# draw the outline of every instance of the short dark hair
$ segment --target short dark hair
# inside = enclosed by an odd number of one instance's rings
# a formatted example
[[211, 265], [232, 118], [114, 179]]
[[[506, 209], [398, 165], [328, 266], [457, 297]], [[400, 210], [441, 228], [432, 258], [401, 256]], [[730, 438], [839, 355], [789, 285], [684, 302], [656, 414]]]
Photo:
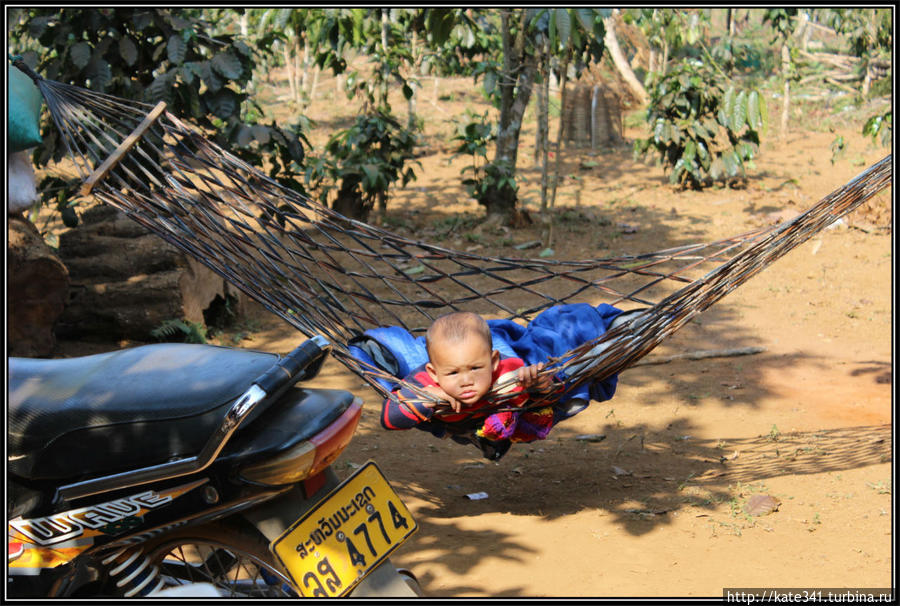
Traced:
[[439, 335], [449, 340], [460, 340], [473, 333], [483, 339], [489, 349], [492, 349], [492, 337], [488, 324], [480, 315], [470, 312], [451, 312], [436, 319], [429, 328], [426, 334], [426, 346], [430, 359], [433, 340]]

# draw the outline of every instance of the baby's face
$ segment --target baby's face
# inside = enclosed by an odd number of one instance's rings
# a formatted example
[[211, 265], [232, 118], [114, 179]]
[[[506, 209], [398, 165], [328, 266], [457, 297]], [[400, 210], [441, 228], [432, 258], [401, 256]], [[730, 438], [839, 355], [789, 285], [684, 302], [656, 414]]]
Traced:
[[499, 353], [492, 350], [484, 340], [474, 337], [461, 340], [442, 341], [432, 345], [430, 359], [426, 367], [431, 377], [446, 393], [466, 406], [473, 405], [483, 398], [491, 388], [493, 372], [499, 362]]

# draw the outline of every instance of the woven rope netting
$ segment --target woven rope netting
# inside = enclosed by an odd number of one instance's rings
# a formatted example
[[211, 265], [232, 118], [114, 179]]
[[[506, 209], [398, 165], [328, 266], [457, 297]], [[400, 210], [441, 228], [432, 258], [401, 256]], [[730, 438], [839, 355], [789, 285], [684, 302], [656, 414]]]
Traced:
[[467, 310], [494, 317], [527, 321], [549, 306], [573, 302], [608, 303], [623, 309], [644, 308], [628, 321], [548, 363], [545, 373], [565, 372], [569, 388], [625, 370], [702, 311], [780, 257], [887, 186], [893, 173], [891, 155], [885, 158], [793, 220], [715, 242], [685, 246], [643, 254], [575, 261], [481, 256], [407, 238], [343, 216], [286, 188], [207, 139], [203, 132], [171, 114], [154, 107], [39, 78], [38, 84], [81, 178], [92, 182], [100, 165], [115, 156], [118, 160], [93, 185], [92, 194], [200, 261], [306, 335], [323, 334], [334, 342], [333, 356], [364, 379], [385, 398], [391, 396], [376, 379], [391, 378], [382, 370], [352, 357], [346, 342], [371, 327], [398, 326], [420, 335], [435, 318], [451, 310]]

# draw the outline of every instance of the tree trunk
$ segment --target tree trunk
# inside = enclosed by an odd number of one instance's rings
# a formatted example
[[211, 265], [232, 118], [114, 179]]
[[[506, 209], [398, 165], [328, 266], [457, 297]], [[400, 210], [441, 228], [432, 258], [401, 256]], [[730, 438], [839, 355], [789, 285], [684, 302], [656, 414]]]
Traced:
[[[511, 176], [515, 176], [520, 135], [523, 117], [531, 96], [536, 70], [534, 57], [526, 57], [519, 66], [519, 76], [515, 83], [517, 89], [511, 103], [505, 113], [507, 117], [506, 126], [501, 125], [497, 136], [496, 152], [493, 164], [507, 167]], [[506, 186], [497, 186], [488, 197], [485, 202], [489, 214], [510, 215], [514, 213], [517, 200], [516, 190]]]
[[864, 100], [868, 97], [871, 85], [873, 79], [872, 72], [872, 66], [870, 61], [866, 60], [865, 63], [865, 75], [863, 81], [862, 88], [861, 92]]
[[416, 128], [417, 118], [416, 114], [417, 108], [417, 97], [419, 88], [417, 78], [420, 74], [421, 66], [421, 57], [419, 52], [417, 32], [412, 32], [411, 47], [411, 52], [413, 60], [413, 68], [411, 71], [414, 77], [407, 82], [413, 92], [407, 101], [408, 105], [408, 114], [407, 129], [413, 133]]
[[321, 71], [318, 65], [314, 65], [314, 74], [310, 92], [310, 102], [314, 101], [316, 96], [316, 91]]
[[309, 94], [310, 82], [310, 74], [311, 62], [309, 44], [308, 39], [304, 35], [303, 50], [303, 56], [301, 72], [301, 78], [300, 89], [301, 93], [298, 97], [303, 101], [300, 105], [301, 109], [305, 108], [312, 96]]
[[295, 37], [293, 45], [293, 71], [295, 75], [294, 77], [296, 85], [295, 96], [293, 100], [297, 107], [303, 107], [303, 99], [302, 101], [305, 83], [301, 82], [301, 75], [302, 71], [301, 62], [301, 50], [299, 37]]
[[63, 311], [68, 294], [69, 275], [65, 266], [49, 246], [45, 244], [36, 227], [23, 217], [11, 214], [7, 216], [8, 228], [7, 263], [7, 339], [8, 355], [24, 357], [47, 357], [52, 355], [55, 345], [54, 326]]
[[[549, 199], [549, 210], [554, 208], [558, 185], [560, 179], [561, 165], [561, 142], [565, 133], [564, 132], [565, 109], [567, 98], [567, 80], [568, 68], [571, 58], [571, 53], [567, 52], [564, 56], [560, 72], [560, 84], [561, 106], [560, 119], [555, 149], [555, 167], [551, 193]], [[542, 238], [545, 248], [552, 248], [553, 234], [553, 224], [551, 215], [551, 220], [547, 225]]]
[[786, 139], [788, 132], [789, 117], [790, 97], [790, 83], [789, 79], [790, 59], [790, 50], [786, 41], [782, 47], [781, 53], [782, 57], [782, 73], [784, 78], [783, 99], [781, 122], [781, 135], [782, 139]]
[[388, 81], [390, 74], [390, 69], [386, 57], [388, 50], [388, 34], [389, 28], [388, 9], [381, 9], [381, 38], [382, 52], [381, 97], [380, 101], [381, 107], [388, 107]]
[[290, 44], [286, 42], [283, 45], [283, 51], [289, 86], [290, 98], [292, 100], [296, 99], [297, 95], [297, 84], [295, 80], [296, 76], [293, 69], [293, 63], [291, 59]]
[[550, 71], [549, 41], [545, 39], [543, 45], [541, 63], [542, 82], [538, 89], [538, 133], [535, 152], [536, 159], [540, 159], [541, 173], [541, 215], [546, 215], [548, 204], [548, 173], [549, 137], [549, 93]]
[[[547, 55], [542, 51], [541, 65], [540, 72], [543, 79], [542, 84], [538, 89], [537, 106], [537, 123], [535, 143], [533, 158], [535, 165], [541, 161], [545, 147], [544, 142], [547, 136], [548, 124], [548, 109], [547, 84], [549, 84], [549, 65], [547, 59]], [[543, 196], [542, 198], [542, 208], [543, 206]]]
[[[498, 85], [500, 89], [501, 96], [499, 122], [499, 130], [503, 131], [507, 129], [510, 121], [509, 114], [512, 103], [515, 83], [513, 76], [513, 61], [510, 35], [509, 14], [509, 10], [501, 10], [501, 28], [503, 60], [503, 66]], [[499, 139], [498, 141], [498, 151], [499, 149]]]
[[800, 23], [797, 29], [797, 34], [801, 42], [801, 47], [803, 51], [808, 51], [812, 28], [810, 24], [810, 18], [808, 13], [804, 11], [799, 14]]
[[[509, 19], [511, 11], [505, 8], [501, 13], [501, 28], [503, 48], [503, 67], [500, 77], [501, 101], [499, 126], [496, 141], [496, 151], [492, 166], [509, 178], [515, 179], [519, 140], [524, 114], [529, 102], [537, 69], [535, 57], [524, 52], [524, 37], [527, 15], [527, 11], [520, 11], [519, 29], [515, 42], [511, 38]], [[511, 220], [516, 218], [517, 188], [504, 183], [490, 183], [484, 196], [479, 202], [485, 206], [489, 215], [499, 215]]]
[[612, 15], [603, 20], [605, 28], [604, 45], [609, 52], [617, 69], [628, 87], [641, 104], [647, 104], [649, 101], [649, 96], [644, 87], [635, 75], [630, 65], [619, 46], [615, 31], [615, 19], [619, 9], [613, 9]]

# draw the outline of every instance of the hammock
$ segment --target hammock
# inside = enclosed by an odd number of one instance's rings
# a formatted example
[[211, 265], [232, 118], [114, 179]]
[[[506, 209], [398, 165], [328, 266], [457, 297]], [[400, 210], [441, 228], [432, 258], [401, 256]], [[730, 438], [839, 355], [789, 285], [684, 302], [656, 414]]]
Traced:
[[[558, 398], [625, 370], [701, 312], [799, 244], [860, 205], [892, 182], [892, 159], [889, 155], [791, 221], [710, 243], [687, 245], [644, 254], [572, 261], [482, 256], [407, 238], [339, 214], [278, 183], [207, 139], [204, 133], [164, 109], [41, 78], [18, 61], [17, 65], [36, 81], [83, 183], [82, 193], [89, 192], [201, 262], [307, 336], [323, 334], [334, 343], [332, 355], [385, 398], [392, 398], [389, 386], [403, 379], [352, 354], [348, 343], [372, 328], [394, 326], [420, 336], [436, 317], [453, 310], [472, 311], [490, 317], [526, 322], [550, 307], [579, 301], [604, 302], [635, 313], [606, 332], [548, 360], [544, 373], [566, 379]], [[435, 397], [418, 391], [425, 402]]]

